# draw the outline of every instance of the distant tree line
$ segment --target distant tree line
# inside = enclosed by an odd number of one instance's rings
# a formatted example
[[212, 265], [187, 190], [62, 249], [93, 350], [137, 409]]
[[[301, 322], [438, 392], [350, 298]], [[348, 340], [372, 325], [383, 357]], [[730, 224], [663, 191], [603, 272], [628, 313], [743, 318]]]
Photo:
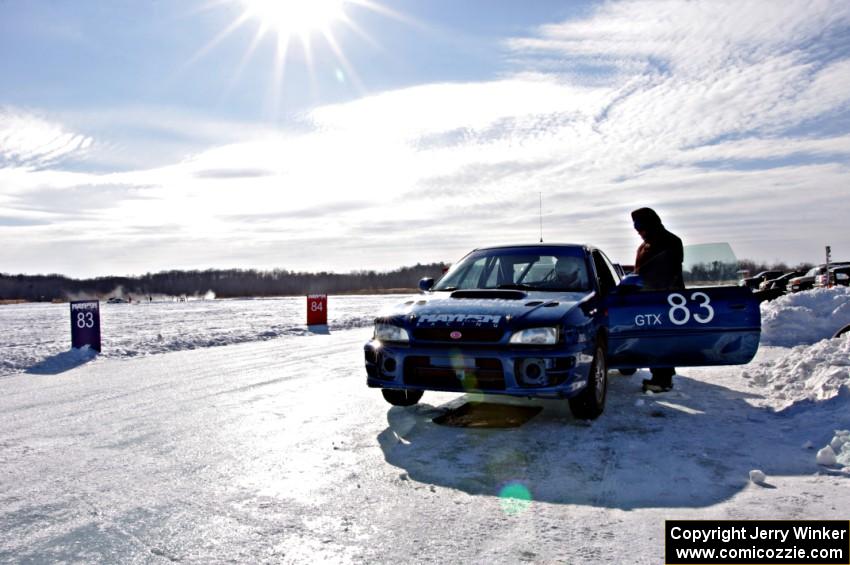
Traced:
[[683, 271], [684, 283], [693, 283], [713, 281], [734, 281], [738, 279], [738, 272], [739, 268], [737, 263], [727, 263], [717, 261], [709, 263], [700, 263], [692, 265], [690, 269]]
[[342, 274], [323, 272], [316, 273], [296, 272], [280, 269], [265, 271], [251, 269], [167, 271], [134, 277], [107, 276], [90, 279], [73, 279], [59, 274], [39, 275], [16, 275], [0, 274], [0, 301], [62, 301], [72, 299], [123, 297], [143, 300], [150, 296], [202, 296], [212, 291], [218, 298], [279, 296], [313, 294], [377, 293], [417, 289], [419, 279], [426, 277], [439, 278], [447, 264], [438, 263], [405, 267], [387, 272], [365, 270]]
[[738, 261], [738, 269], [743, 270], [748, 270], [751, 277], [761, 272], [771, 270], [780, 270], [784, 272], [799, 271], [807, 271], [816, 265], [806, 262], [801, 263], [791, 266], [783, 262], [777, 262], [769, 264], [764, 262], [759, 262], [748, 259], [743, 259]]
[[[202, 296], [210, 292], [220, 298], [247, 297], [292, 296], [317, 293], [329, 294], [397, 292], [415, 290], [420, 279], [426, 277], [439, 278], [447, 263], [415, 264], [386, 272], [366, 270], [342, 274], [323, 272], [315, 273], [297, 272], [280, 269], [268, 271], [244, 269], [173, 270], [133, 277], [112, 276], [89, 279], [73, 279], [59, 274], [39, 275], [16, 275], [0, 274], [0, 301], [59, 301], [93, 298], [106, 299], [113, 297], [144, 299], [149, 296], [162, 296], [181, 297]], [[791, 267], [782, 262], [771, 264], [744, 259], [734, 264], [723, 263], [699, 264], [684, 273], [686, 282], [704, 281], [735, 280], [739, 270], [748, 270], [751, 276], [765, 270], [808, 270], [813, 265], [804, 263]]]

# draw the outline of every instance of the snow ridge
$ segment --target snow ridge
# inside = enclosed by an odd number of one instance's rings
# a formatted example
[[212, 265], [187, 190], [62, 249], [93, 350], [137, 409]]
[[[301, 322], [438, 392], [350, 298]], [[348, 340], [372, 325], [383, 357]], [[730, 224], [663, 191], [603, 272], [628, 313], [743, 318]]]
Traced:
[[762, 329], [761, 344], [788, 347], [792, 347], [803, 344], [812, 344], [826, 338], [830, 338], [840, 329], [850, 323], [850, 287], [837, 287], [829, 289], [819, 289], [786, 295], [773, 301], [761, 303]]
[[822, 340], [812, 345], [801, 345], [793, 348], [776, 360], [751, 366], [742, 372], [743, 377], [750, 380], [751, 384], [762, 389], [762, 393], [771, 400], [774, 406], [783, 409], [795, 403], [808, 400], [814, 402], [828, 400], [842, 393], [842, 389], [850, 393], [850, 333], [840, 338]]

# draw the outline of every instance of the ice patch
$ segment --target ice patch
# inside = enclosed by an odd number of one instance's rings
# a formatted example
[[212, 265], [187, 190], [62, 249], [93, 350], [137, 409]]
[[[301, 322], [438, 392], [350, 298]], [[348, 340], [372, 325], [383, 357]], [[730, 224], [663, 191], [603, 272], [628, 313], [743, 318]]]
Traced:
[[785, 295], [773, 301], [761, 303], [762, 332], [761, 344], [787, 347], [805, 344], [812, 344], [826, 338], [830, 338], [840, 329], [850, 323], [850, 287], [836, 287], [829, 289], [818, 289]]

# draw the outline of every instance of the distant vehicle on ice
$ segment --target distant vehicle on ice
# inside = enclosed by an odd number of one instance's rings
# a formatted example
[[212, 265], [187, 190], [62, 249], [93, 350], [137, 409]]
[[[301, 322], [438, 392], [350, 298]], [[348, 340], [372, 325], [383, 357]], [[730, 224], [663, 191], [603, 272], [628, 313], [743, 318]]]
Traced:
[[742, 279], [739, 283], [740, 286], [745, 286], [751, 289], [758, 289], [760, 284], [765, 281], [773, 279], [782, 275], [784, 271], [778, 270], [769, 270], [767, 271], [763, 271], [752, 277]]
[[[788, 285], [788, 290], [791, 292], [798, 292], [814, 288], [816, 276], [825, 275], [827, 270], [826, 264], [821, 264], [815, 267], [814, 267], [802, 276], [790, 279]], [[846, 262], [835, 262], [830, 264], [830, 267], [835, 267], [850, 266], [850, 263]]]

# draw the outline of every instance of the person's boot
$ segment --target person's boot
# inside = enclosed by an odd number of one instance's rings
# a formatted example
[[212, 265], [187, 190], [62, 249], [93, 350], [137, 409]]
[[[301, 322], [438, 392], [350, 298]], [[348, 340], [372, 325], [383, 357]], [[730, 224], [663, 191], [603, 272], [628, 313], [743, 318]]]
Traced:
[[673, 389], [672, 378], [675, 373], [675, 369], [669, 368], [660, 368], [652, 371], [652, 378], [643, 380], [642, 388], [644, 392], [651, 391], [649, 392], [658, 393], [666, 392]]
[[665, 392], [670, 391], [673, 387], [672, 383], [664, 383], [650, 379], [643, 380], [642, 388], [643, 392], [661, 393]]

